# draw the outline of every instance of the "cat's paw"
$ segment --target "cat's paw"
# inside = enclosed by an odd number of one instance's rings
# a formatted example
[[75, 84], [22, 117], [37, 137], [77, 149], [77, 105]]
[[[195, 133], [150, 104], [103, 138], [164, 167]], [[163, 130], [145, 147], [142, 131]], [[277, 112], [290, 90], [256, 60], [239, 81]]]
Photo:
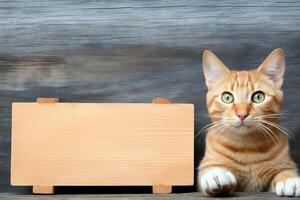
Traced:
[[233, 174], [230, 172], [222, 168], [214, 168], [209, 170], [204, 174], [200, 177], [200, 189], [202, 193], [203, 194], [207, 196], [214, 196], [224, 194], [228, 194], [232, 192], [235, 188], [237, 185], [237, 181]]
[[277, 182], [275, 186], [275, 191], [278, 197], [279, 196], [294, 196], [299, 197], [300, 195], [300, 178], [291, 178], [281, 182]]

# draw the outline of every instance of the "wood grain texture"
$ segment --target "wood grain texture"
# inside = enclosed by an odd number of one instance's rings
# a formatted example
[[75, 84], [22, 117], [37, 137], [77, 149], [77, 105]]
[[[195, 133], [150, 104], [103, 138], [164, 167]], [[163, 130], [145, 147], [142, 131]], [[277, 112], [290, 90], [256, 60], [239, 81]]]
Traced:
[[157, 97], [153, 99], [152, 102], [152, 103], [159, 104], [169, 104], [173, 102], [169, 99], [167, 98]]
[[[210, 0], [184, 0], [146, 1], [122, 0], [118, 1], [46, 0], [0, 0], [0, 152], [0, 192], [31, 192], [31, 188], [17, 188], [9, 186], [10, 172], [11, 101], [35, 101], [38, 96], [51, 97], [59, 97], [62, 102], [150, 102], [156, 96], [168, 97], [174, 102], [194, 103], [196, 110], [196, 133], [209, 122], [205, 105], [206, 88], [201, 68], [201, 57], [203, 49], [212, 49], [231, 69], [244, 70], [256, 67], [261, 63], [272, 49], [280, 47], [286, 51], [286, 71], [284, 87], [285, 95], [284, 111], [286, 116], [281, 123], [296, 135], [291, 141], [291, 151], [296, 161], [300, 164], [299, 116], [300, 78], [299, 64], [300, 60], [300, 2], [296, 0], [282, 1], [267, 0], [263, 1], [229, 0], [220, 1]], [[203, 146], [203, 137], [195, 139], [196, 154], [194, 158], [198, 161], [202, 158]], [[174, 188], [175, 191], [195, 191], [195, 188]], [[88, 191], [92, 193], [101, 189], [80, 188], [81, 192]], [[127, 191], [121, 188], [109, 190], [111, 192]]]
[[37, 99], [37, 103], [58, 103], [59, 102], [59, 98], [46, 98], [38, 97]]
[[54, 194], [55, 190], [54, 186], [45, 186], [37, 185], [33, 185], [32, 189], [32, 193], [35, 194]]
[[[157, 194], [158, 195], [150, 194], [118, 194], [112, 195], [106, 194], [72, 195], [68, 194], [62, 195], [52, 195], [50, 196], [46, 195], [40, 196], [42, 195], [28, 195], [4, 194], [0, 194], [0, 198], [4, 200], [183, 200], [181, 199], [190, 200], [211, 200], [211, 197], [205, 197], [198, 193], [182, 193], [180, 194], [163, 194], [165, 195]], [[274, 193], [235, 193], [233, 196], [224, 198], [227, 200], [251, 200], [255, 199], [266, 200], [273, 200], [292, 199], [290, 198], [277, 197]], [[225, 199], [223, 198], [216, 198], [219, 199]], [[298, 198], [291, 198], [294, 199], [300, 199]]]
[[11, 184], [17, 186], [24, 186], [28, 185], [39, 186], [129, 186], [148, 185], [152, 186], [193, 185], [194, 175], [194, 108], [192, 104], [134, 104], [58, 103], [13, 103], [12, 112], [12, 149]]
[[152, 188], [152, 192], [155, 194], [161, 194], [172, 193], [172, 186], [170, 185], [154, 185]]

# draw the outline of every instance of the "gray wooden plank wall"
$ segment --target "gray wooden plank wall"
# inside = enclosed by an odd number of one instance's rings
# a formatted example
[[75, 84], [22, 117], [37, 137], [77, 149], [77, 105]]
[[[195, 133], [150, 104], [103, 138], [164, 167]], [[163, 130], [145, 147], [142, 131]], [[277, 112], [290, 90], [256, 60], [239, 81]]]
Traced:
[[[214, 0], [167, 0], [163, 1], [103, 0], [0, 0], [0, 166], [0, 192], [28, 192], [29, 188], [15, 188], [9, 186], [11, 115], [11, 101], [35, 101], [37, 96], [60, 97], [62, 101], [77, 102], [150, 102], [154, 96], [166, 96], [177, 102], [190, 102], [196, 104], [196, 131], [210, 121], [206, 118], [205, 95], [206, 89], [201, 68], [201, 54], [204, 49], [214, 50], [231, 69], [248, 69], [258, 66], [272, 49], [279, 47], [285, 48], [287, 55], [287, 68], [285, 86], [285, 112], [291, 115], [282, 123], [296, 135], [292, 143], [292, 154], [300, 165], [300, 135], [299, 119], [300, 81], [300, 2], [296, 0], [285, 1], [257, 0], [250, 1]], [[196, 163], [200, 160], [203, 141], [196, 140]], [[97, 192], [98, 188], [91, 192]]]

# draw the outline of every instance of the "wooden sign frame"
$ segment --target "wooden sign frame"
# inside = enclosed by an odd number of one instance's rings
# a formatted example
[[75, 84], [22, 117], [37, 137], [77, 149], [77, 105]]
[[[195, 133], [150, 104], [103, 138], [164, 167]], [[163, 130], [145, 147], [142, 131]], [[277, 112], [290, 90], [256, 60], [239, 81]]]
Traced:
[[153, 104], [115, 103], [59, 103], [57, 98], [38, 98], [36, 103], [12, 103], [12, 129], [11, 184], [15, 186], [33, 186], [33, 193], [40, 194], [54, 194], [54, 186], [153, 186], [153, 193], [170, 193], [174, 185], [193, 185], [194, 181], [194, 106], [190, 104], [171, 104], [170, 100], [163, 98], [157, 98], [153, 100]]

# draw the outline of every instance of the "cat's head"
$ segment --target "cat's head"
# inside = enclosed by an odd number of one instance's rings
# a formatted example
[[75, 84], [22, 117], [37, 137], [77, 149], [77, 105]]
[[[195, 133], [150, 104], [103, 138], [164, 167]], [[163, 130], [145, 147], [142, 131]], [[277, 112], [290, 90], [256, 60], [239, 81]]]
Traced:
[[269, 126], [268, 123], [274, 123], [277, 115], [280, 111], [282, 106], [283, 93], [281, 89], [285, 67], [284, 51], [281, 49], [275, 49], [257, 69], [246, 71], [231, 71], [224, 65], [216, 55], [206, 49], [203, 54], [203, 69], [208, 90], [207, 97], [207, 104], [209, 115], [215, 123], [215, 127], [224, 126], [232, 132], [237, 133], [244, 134], [255, 131], [255, 129], [259, 129], [263, 126]]

